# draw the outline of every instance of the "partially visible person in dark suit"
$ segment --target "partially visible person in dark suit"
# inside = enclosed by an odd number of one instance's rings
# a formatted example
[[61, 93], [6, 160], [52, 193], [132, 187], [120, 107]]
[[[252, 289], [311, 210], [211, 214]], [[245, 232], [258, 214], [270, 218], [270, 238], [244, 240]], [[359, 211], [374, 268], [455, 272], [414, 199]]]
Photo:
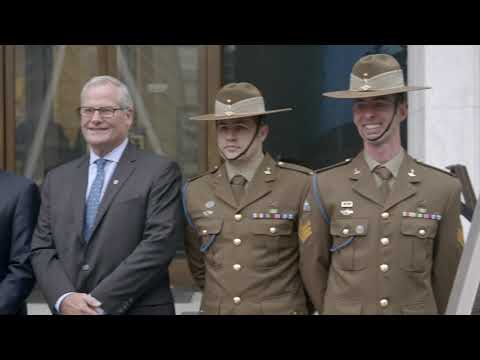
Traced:
[[128, 141], [128, 132], [133, 122], [133, 102], [126, 86], [117, 79], [107, 76], [92, 78], [82, 89], [79, 112], [82, 133], [90, 149], [88, 155], [58, 167], [48, 173], [42, 189], [42, 205], [37, 226], [32, 241], [32, 263], [41, 289], [54, 313], [69, 315], [121, 314], [174, 315], [175, 311], [169, 280], [168, 267], [175, 253], [176, 244], [183, 239], [183, 220], [180, 195], [181, 185], [181, 175], [177, 163], [165, 157], [142, 151]]
[[27, 315], [26, 299], [31, 292], [35, 282], [30, 259], [30, 246], [33, 232], [36, 224], [40, 202], [40, 195], [36, 184], [25, 178], [0, 170], [0, 315]]

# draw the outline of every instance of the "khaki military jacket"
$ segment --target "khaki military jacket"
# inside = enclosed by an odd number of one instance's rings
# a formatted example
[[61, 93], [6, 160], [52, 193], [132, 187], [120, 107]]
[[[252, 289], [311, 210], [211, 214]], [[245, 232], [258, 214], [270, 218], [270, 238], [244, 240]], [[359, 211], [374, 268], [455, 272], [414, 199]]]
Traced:
[[224, 166], [190, 181], [184, 191], [185, 206], [196, 236], [188, 237], [186, 248], [190, 267], [195, 280], [203, 290], [201, 312], [205, 314], [302, 314], [307, 312], [305, 292], [299, 270], [298, 214], [303, 202], [312, 172], [308, 169], [295, 165], [275, 161], [267, 153], [247, 188], [245, 196], [238, 205], [234, 199]]
[[313, 185], [309, 191], [300, 219], [301, 255], [301, 269], [306, 287], [316, 309], [323, 314], [431, 314], [444, 313], [456, 273], [463, 246], [463, 238], [459, 216], [460, 210], [460, 182], [447, 173], [418, 162], [406, 154], [400, 167], [399, 174], [385, 203], [363, 156], [359, 154], [355, 159], [319, 172], [314, 176], [327, 217], [326, 221], [318, 207]]

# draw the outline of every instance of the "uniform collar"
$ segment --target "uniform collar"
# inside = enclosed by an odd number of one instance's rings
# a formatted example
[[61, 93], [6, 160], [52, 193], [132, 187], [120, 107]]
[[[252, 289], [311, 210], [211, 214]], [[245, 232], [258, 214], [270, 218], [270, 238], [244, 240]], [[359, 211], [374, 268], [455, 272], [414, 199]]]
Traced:
[[421, 182], [422, 178], [422, 173], [420, 168], [416, 163], [409, 155], [405, 153], [398, 172], [398, 176], [391, 194], [385, 204], [382, 200], [380, 192], [374, 181], [364, 155], [361, 153], [354, 158], [346, 169], [349, 173], [349, 177], [353, 182], [352, 187], [354, 191], [370, 199], [386, 209], [393, 207], [400, 202], [416, 193], [416, 184]]
[[389, 169], [392, 174], [393, 174], [394, 178], [398, 178], [399, 171], [405, 156], [405, 152], [403, 148], [401, 148], [398, 154], [388, 161], [382, 164], [373, 159], [366, 151], [363, 151], [363, 155], [368, 167], [371, 173], [378, 165], [384, 166]]
[[225, 162], [216, 172], [211, 174], [210, 181], [214, 193], [216, 197], [221, 199], [232, 207], [236, 209], [237, 212], [271, 192], [277, 176], [278, 168], [276, 163], [270, 155], [266, 152], [259, 166], [258, 165], [251, 181], [251, 184], [248, 188], [245, 195], [240, 204], [237, 204], [233, 196], [230, 184], [228, 180], [226, 165]]
[[251, 182], [257, 170], [263, 161], [265, 156], [261, 150], [255, 158], [251, 159], [245, 166], [237, 166], [226, 160], [225, 162], [226, 174], [230, 183], [233, 176], [240, 175], [247, 179], [247, 182]]

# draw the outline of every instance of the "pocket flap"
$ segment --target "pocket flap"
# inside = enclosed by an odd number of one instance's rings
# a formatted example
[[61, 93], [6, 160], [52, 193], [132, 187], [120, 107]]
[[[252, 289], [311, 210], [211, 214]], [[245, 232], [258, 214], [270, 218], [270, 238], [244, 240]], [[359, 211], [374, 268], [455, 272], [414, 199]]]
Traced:
[[368, 219], [361, 218], [363, 219], [334, 219], [331, 224], [330, 229], [330, 234], [333, 236], [338, 236], [348, 238], [354, 236], [366, 236], [368, 233]]
[[406, 218], [402, 219], [401, 228], [401, 233], [405, 235], [411, 236], [415, 236], [421, 238], [434, 238], [436, 234], [438, 225], [436, 221], [427, 219], [415, 218]]
[[348, 303], [337, 301], [325, 307], [324, 315], [361, 315], [362, 313], [362, 309], [363, 307], [361, 303]]
[[282, 235], [289, 235], [292, 233], [293, 225], [293, 221], [283, 220], [271, 220], [267, 221], [255, 220], [252, 225], [252, 231], [254, 234], [261, 235], [277, 236]]
[[221, 231], [223, 227], [223, 221], [224, 220], [211, 218], [212, 219], [201, 219], [203, 220], [197, 222], [197, 229], [200, 235], [208, 235], [219, 234]]

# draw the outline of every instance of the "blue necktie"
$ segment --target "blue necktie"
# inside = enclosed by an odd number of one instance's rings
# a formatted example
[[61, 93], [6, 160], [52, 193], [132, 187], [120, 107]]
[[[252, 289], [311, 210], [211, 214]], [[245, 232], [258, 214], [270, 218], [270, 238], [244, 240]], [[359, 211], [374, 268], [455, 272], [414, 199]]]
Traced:
[[101, 158], [94, 161], [97, 166], [97, 173], [93, 183], [91, 187], [90, 192], [87, 199], [85, 211], [84, 236], [85, 241], [89, 241], [93, 227], [95, 222], [96, 216], [101, 199], [101, 195], [105, 177], [105, 166], [108, 160], [106, 160]]

